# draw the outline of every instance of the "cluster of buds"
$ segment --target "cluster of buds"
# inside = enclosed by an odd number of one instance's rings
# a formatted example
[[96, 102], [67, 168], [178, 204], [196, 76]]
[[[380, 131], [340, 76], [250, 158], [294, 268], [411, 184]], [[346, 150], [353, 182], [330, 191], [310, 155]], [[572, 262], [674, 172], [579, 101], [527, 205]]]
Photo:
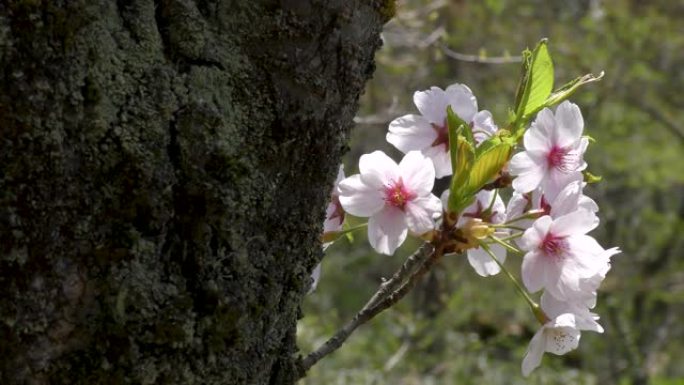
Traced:
[[[455, 83], [444, 90], [437, 87], [414, 93], [414, 103], [420, 113], [401, 116], [390, 123], [387, 141], [406, 154], [398, 164], [380, 150], [360, 157], [358, 174], [345, 178], [340, 170], [326, 218], [326, 235], [341, 233], [344, 213], [367, 218], [368, 241], [378, 253], [392, 255], [410, 234], [428, 240], [444, 253], [466, 254], [470, 265], [479, 276], [488, 277], [504, 271], [528, 303], [541, 326], [532, 339], [522, 364], [522, 372], [526, 376], [540, 364], [544, 352], [562, 355], [578, 347], [581, 330], [603, 332], [594, 309], [598, 288], [609, 270], [611, 257], [619, 252], [618, 248], [605, 249], [587, 233], [598, 226], [597, 203], [583, 194], [586, 164], [583, 157], [590, 141], [583, 135], [584, 123], [579, 107], [567, 101], [560, 103], [554, 112], [549, 107], [570, 96], [565, 86], [560, 93], [544, 95], [541, 103], [531, 92], [538, 92], [541, 75], [531, 72], [542, 65], [530, 59], [518, 102], [515, 115], [505, 128], [498, 128], [488, 110], [479, 111], [476, 98], [467, 86]], [[509, 253], [522, 255], [521, 269], [522, 286], [503, 264]], [[440, 198], [432, 194], [435, 178], [451, 176], [450, 188], [442, 193]], [[535, 60], [548, 52], [543, 41], [534, 52]], [[538, 303], [530, 296], [542, 292]], [[527, 128], [526, 123], [535, 115], [536, 119]], [[502, 198], [504, 194], [510, 196], [507, 205]], [[512, 186], [513, 192], [500, 194]], [[522, 150], [513, 154], [521, 144]]]

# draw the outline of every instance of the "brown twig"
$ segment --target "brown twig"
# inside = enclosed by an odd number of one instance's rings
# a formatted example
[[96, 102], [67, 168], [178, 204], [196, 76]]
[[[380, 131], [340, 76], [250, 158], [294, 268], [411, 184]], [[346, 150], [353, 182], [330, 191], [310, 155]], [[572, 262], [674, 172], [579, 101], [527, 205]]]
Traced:
[[440, 246], [436, 248], [427, 243], [409, 257], [406, 261], [390, 280], [383, 282], [378, 290], [360, 311], [355, 315], [353, 319], [349, 322], [332, 337], [316, 350], [308, 355], [302, 360], [299, 373], [301, 379], [308, 370], [322, 358], [338, 349], [357, 328], [396, 303], [408, 293], [441, 256], [444, 248]]
[[522, 56], [510, 56], [510, 55], [494, 57], [490, 57], [479, 55], [465, 54], [457, 52], [451, 49], [445, 45], [440, 43], [438, 46], [446, 56], [460, 61], [475, 63], [486, 64], [501, 64], [518, 63], [522, 62]]

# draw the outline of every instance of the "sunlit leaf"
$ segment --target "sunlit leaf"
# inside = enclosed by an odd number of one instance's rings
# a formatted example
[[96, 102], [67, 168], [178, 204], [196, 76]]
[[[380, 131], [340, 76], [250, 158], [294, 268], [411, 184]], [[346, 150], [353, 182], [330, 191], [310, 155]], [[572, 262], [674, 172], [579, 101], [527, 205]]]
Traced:
[[528, 118], [545, 106], [545, 102], [553, 90], [554, 76], [554, 72], [553, 63], [548, 51], [546, 39], [542, 39], [534, 50], [524, 64], [524, 66], [528, 71], [521, 82], [521, 87], [518, 92], [522, 92], [517, 96], [516, 105], [516, 112], [517, 120], [520, 121]]
[[544, 104], [545, 107], [550, 107], [555, 105], [561, 102], [569, 97], [580, 87], [586, 84], [598, 81], [602, 79], [604, 75], [603, 71], [597, 76], [591, 74], [587, 74], [583, 76], [577, 78], [567, 83], [549, 95]]

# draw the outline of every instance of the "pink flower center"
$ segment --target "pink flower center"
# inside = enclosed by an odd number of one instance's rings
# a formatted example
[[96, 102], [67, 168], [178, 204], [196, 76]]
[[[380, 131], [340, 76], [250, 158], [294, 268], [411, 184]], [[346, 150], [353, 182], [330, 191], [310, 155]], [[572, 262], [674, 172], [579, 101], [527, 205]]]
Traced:
[[476, 201], [476, 211], [469, 213], [465, 213], [461, 216], [472, 218], [480, 218], [483, 222], [494, 223], [493, 220], [494, 216], [497, 215], [497, 211], [493, 210], [489, 210], [489, 207], [484, 208], [480, 201]]
[[403, 183], [401, 177], [398, 181], [390, 183], [391, 184], [385, 186], [385, 200], [388, 204], [403, 210], [407, 202], [412, 200], [417, 196], [413, 192], [409, 191]]
[[447, 121], [446, 118], [441, 126], [434, 123], [430, 123], [437, 135], [437, 138], [433, 142], [430, 147], [437, 147], [444, 144], [444, 151], [448, 151], [449, 146], [448, 143], [448, 130]]
[[580, 163], [580, 155], [575, 151], [570, 151], [569, 149], [556, 146], [553, 146], [547, 155], [547, 163], [550, 168], [554, 168], [558, 170], [566, 173], [575, 171], [579, 167]]
[[549, 202], [547, 202], [544, 195], [542, 195], [540, 203], [540, 209], [543, 210], [543, 215], [550, 215], [551, 210], [551, 206]]
[[569, 245], [564, 237], [555, 236], [555, 235], [549, 232], [545, 237], [540, 246], [540, 248], [545, 255], [557, 259], [561, 259], [564, 255], [569, 249]]
[[330, 202], [334, 205], [335, 209], [327, 219], [332, 220], [337, 218], [338, 220], [341, 225], [344, 221], [345, 212], [341, 204], [337, 195], [332, 195], [332, 202]]

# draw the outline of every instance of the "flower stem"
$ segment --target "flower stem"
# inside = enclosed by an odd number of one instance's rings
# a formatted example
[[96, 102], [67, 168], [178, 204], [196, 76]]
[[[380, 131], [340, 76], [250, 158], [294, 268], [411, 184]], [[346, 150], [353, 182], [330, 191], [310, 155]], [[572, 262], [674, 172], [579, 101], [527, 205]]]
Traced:
[[505, 242], [522, 237], [523, 233], [518, 233], [514, 234], [504, 238], [501, 238], [500, 241]]
[[496, 228], [509, 229], [515, 230], [523, 232], [527, 230], [526, 229], [521, 227], [513, 226], [505, 224], [490, 224], [490, 227]]
[[514, 253], [518, 254], [522, 254], [522, 252], [513, 246], [506, 242], [495, 237], [491, 236], [487, 238], [490, 239], [499, 244], [508, 250]]
[[505, 222], [504, 225], [508, 225], [522, 220], [529, 219], [536, 219], [543, 215], [543, 211], [539, 210], [535, 210], [522, 215], [521, 215], [510, 220]]
[[518, 281], [505, 267], [496, 257], [490, 249], [487, 244], [481, 242], [480, 245], [490, 256], [497, 264], [500, 268], [507, 276], [514, 285], [517, 290], [525, 300], [530, 307], [535, 316], [535, 317], [539, 318], [539, 314], [541, 311], [540, 305], [536, 303], [523, 288]]

